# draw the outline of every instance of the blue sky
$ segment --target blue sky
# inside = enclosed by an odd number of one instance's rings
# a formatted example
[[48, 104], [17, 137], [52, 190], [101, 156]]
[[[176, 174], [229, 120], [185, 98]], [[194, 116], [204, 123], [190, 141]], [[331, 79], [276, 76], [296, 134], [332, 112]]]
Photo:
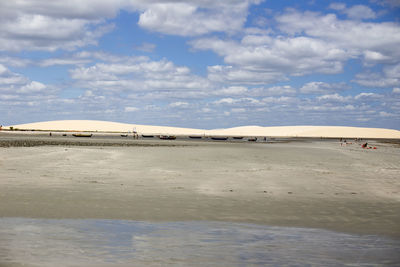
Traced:
[[171, 1], [107, 0], [67, 1], [33, 0], [28, 1], [0, 1], [0, 124], [6, 125], [51, 120], [74, 119], [106, 120], [137, 124], [163, 125], [211, 129], [248, 125], [272, 126], [289, 125], [333, 125], [375, 127], [400, 129], [400, 0], [338, 1], [315, 1], [205, 0]]

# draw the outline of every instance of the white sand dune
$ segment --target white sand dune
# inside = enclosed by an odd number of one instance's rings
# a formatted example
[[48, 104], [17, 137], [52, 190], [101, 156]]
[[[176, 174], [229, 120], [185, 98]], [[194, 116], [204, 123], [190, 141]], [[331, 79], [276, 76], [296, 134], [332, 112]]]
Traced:
[[335, 138], [339, 137], [350, 138], [391, 138], [395, 139], [400, 138], [400, 131], [391, 129], [371, 128], [352, 127], [336, 126], [291, 126], [271, 127], [249, 126], [242, 127], [238, 127], [227, 129], [209, 131], [224, 135], [258, 136], [285, 137], [322, 137]]
[[[400, 139], [400, 131], [391, 129], [373, 128], [348, 127], [340, 126], [290, 126], [272, 127], [250, 126], [237, 127], [225, 129], [219, 129], [211, 130], [171, 127], [130, 124], [104, 121], [84, 120], [62, 120], [58, 121], [50, 121], [16, 125], [11, 125], [15, 129], [23, 129], [71, 131], [128, 132], [136, 131], [140, 134], [159, 134], [182, 135], [199, 135], [238, 136], [257, 136], [280, 137], [326, 137], [337, 138], [341, 137], [346, 138], [383, 138]], [[8, 125], [5, 129], [10, 128]]]
[[[64, 131], [70, 131], [113, 132], [131, 132], [136, 131], [140, 134], [174, 134], [178, 135], [179, 134], [183, 135], [188, 134], [204, 134], [204, 130], [199, 130], [195, 129], [172, 127], [156, 126], [144, 125], [130, 124], [114, 122], [105, 121], [85, 120], [61, 120], [59, 121], [50, 121], [15, 125], [11, 126], [15, 129], [30, 129], [41, 130]], [[4, 128], [9, 128], [9, 126]]]

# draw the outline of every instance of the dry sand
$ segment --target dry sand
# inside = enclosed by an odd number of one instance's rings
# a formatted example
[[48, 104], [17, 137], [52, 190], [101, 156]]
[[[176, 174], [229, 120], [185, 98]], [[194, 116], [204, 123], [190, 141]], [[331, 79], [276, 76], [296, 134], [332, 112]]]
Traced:
[[242, 222], [271, 225], [321, 228], [345, 232], [386, 235], [400, 239], [400, 148], [390, 144], [371, 144], [379, 146], [377, 150], [364, 150], [355, 144], [341, 147], [338, 142], [329, 141], [297, 142], [268, 144], [165, 141], [180, 146], [164, 147], [112, 147], [52, 146], [0, 148], [0, 217], [123, 219], [145, 221], [187, 221], [196, 220]]
[[[290, 137], [321, 137], [338, 138], [342, 137], [347, 138], [377, 138], [400, 139], [400, 131], [389, 129], [350, 127], [328, 126], [296, 126], [274, 127], [247, 126], [224, 129], [208, 130], [171, 127], [130, 124], [112, 122], [85, 120], [66, 120], [62, 121], [52, 121], [36, 123], [13, 125], [13, 128], [24, 129], [49, 130], [89, 131], [96, 132], [96, 131], [109, 132], [131, 132], [135, 130], [140, 134], [159, 134], [182, 135], [193, 135], [248, 136]], [[4, 128], [9, 129], [9, 126]]]

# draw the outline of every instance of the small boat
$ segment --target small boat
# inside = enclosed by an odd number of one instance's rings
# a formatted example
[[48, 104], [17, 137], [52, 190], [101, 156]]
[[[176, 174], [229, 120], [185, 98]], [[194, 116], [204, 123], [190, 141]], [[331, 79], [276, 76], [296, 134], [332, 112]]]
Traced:
[[201, 136], [189, 136], [189, 138], [194, 139], [200, 139], [203, 137]]
[[142, 135], [143, 138], [152, 138], [155, 136], [153, 135]]
[[121, 134], [121, 137], [128, 137], [128, 134]]
[[236, 136], [232, 138], [238, 140], [244, 139], [243, 138], [242, 136]]
[[226, 140], [229, 138], [227, 137], [211, 137], [212, 140]]
[[75, 137], [92, 137], [92, 134], [87, 134], [80, 133], [76, 134], [71, 134]]
[[67, 134], [62, 134], [62, 136], [67, 136]]
[[257, 137], [253, 137], [255, 138], [250, 138], [247, 140], [253, 142], [257, 141]]
[[176, 138], [176, 136], [161, 135], [160, 134], [159, 139], [166, 140], [175, 140]]

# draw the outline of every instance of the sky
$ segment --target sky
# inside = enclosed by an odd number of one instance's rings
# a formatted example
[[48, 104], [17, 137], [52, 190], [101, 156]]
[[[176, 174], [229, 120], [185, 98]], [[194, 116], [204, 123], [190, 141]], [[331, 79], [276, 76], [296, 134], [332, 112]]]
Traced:
[[140, 124], [211, 129], [250, 125], [269, 126], [314, 125], [350, 126], [400, 129], [400, 0], [328, 1], [302, 0], [190, 0], [184, 1], [174, 0], [73, 0], [65, 1], [43, 0], [0, 0], [0, 124], [7, 125], [54, 120], [100, 120]]

